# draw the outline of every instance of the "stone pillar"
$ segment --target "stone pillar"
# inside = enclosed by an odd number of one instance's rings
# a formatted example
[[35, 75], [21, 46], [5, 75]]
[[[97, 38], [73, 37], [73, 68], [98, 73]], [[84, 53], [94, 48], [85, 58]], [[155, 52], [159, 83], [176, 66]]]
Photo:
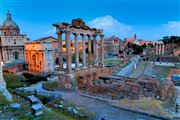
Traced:
[[92, 58], [91, 45], [91, 35], [88, 35], [88, 64], [90, 68], [92, 65]]
[[97, 52], [98, 52], [97, 49], [96, 39], [96, 35], [93, 35], [93, 60], [94, 66], [97, 66], [97, 61], [98, 63], [97, 57], [98, 59]]
[[158, 55], [158, 45], [159, 44], [155, 43], [156, 51], [156, 55]]
[[158, 48], [159, 51], [159, 55], [161, 55], [161, 44], [159, 44], [159, 50]]
[[82, 67], [85, 68], [86, 66], [86, 48], [85, 39], [85, 35], [83, 34], [81, 34], [82, 38], [82, 57], [83, 63]]
[[75, 40], [75, 69], [78, 70], [79, 70], [79, 55], [78, 42], [78, 34], [74, 34]]
[[101, 41], [100, 46], [101, 52], [100, 50], [101, 54], [99, 55], [101, 55], [101, 59], [100, 62], [101, 66], [104, 66], [104, 35], [100, 35], [100, 39]]
[[162, 44], [162, 55], [164, 55], [164, 44]]
[[12, 101], [12, 97], [8, 90], [6, 88], [6, 82], [4, 81], [2, 68], [1, 61], [0, 62], [0, 94], [3, 94], [1, 95], [5, 96], [6, 99], [10, 101]]
[[66, 72], [69, 74], [71, 74], [72, 71], [71, 66], [71, 48], [70, 35], [70, 31], [66, 31], [65, 33], [66, 47]]
[[62, 46], [63, 48], [62, 41], [62, 33], [60, 32], [57, 33], [58, 37], [58, 52], [59, 66], [59, 71], [63, 71], [64, 70], [63, 65], [63, 59]]

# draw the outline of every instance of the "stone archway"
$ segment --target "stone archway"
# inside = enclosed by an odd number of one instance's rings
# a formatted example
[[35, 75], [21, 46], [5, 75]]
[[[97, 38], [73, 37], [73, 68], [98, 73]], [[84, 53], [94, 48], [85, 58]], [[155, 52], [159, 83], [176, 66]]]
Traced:
[[36, 71], [36, 55], [32, 55], [32, 63], [31, 61], [32, 65], [33, 71]]

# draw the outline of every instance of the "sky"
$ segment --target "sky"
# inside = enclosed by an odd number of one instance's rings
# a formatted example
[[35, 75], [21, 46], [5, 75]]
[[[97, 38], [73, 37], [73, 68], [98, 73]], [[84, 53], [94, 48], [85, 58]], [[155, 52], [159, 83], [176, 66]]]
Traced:
[[178, 35], [180, 36], [180, 0], [0, 0], [0, 26], [5, 19], [8, 9], [12, 15], [13, 20], [19, 25], [22, 34], [26, 34], [32, 40], [38, 39], [42, 37], [51, 36], [57, 37], [55, 33], [55, 29], [51, 24], [58, 22], [68, 22], [70, 23], [72, 19], [77, 18], [82, 18], [89, 27], [95, 27], [100, 29], [104, 29], [104, 33], [106, 37], [116, 36], [122, 39], [133, 36], [136, 33], [138, 39], [149, 40], [160, 40], [163, 36]]

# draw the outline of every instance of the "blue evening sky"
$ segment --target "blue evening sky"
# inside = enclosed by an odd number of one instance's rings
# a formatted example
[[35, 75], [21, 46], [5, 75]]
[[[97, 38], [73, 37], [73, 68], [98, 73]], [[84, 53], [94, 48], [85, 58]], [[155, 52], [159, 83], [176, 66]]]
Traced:
[[25, 33], [32, 40], [51, 35], [56, 37], [54, 27], [51, 25], [56, 22], [70, 22], [74, 18], [81, 18], [91, 27], [95, 27], [104, 29], [105, 36], [109, 37], [113, 35], [120, 37], [121, 39], [132, 36], [135, 32], [138, 38], [146, 40], [157, 40], [164, 36], [171, 35], [180, 35], [180, 0], [0, 0], [0, 25], [4, 20], [8, 9], [9, 9], [13, 19], [19, 26], [21, 30], [21, 33]]

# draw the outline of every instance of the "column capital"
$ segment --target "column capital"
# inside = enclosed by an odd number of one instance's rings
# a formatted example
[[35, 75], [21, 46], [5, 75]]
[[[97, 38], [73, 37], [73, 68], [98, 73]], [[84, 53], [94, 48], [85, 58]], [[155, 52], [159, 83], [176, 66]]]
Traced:
[[96, 33], [95, 35], [91, 35], [94, 37], [97, 37]]
[[56, 32], [57, 35], [62, 35], [64, 33], [61, 31]]
[[78, 36], [78, 33], [73, 33], [74, 36]]
[[67, 29], [64, 31], [67, 35], [67, 33], [71, 33], [71, 30]]
[[87, 35], [84, 34], [79, 34], [83, 37]]
[[99, 35], [100, 37], [104, 37], [104, 35]]
[[93, 35], [87, 34], [88, 37], [91, 37]]

